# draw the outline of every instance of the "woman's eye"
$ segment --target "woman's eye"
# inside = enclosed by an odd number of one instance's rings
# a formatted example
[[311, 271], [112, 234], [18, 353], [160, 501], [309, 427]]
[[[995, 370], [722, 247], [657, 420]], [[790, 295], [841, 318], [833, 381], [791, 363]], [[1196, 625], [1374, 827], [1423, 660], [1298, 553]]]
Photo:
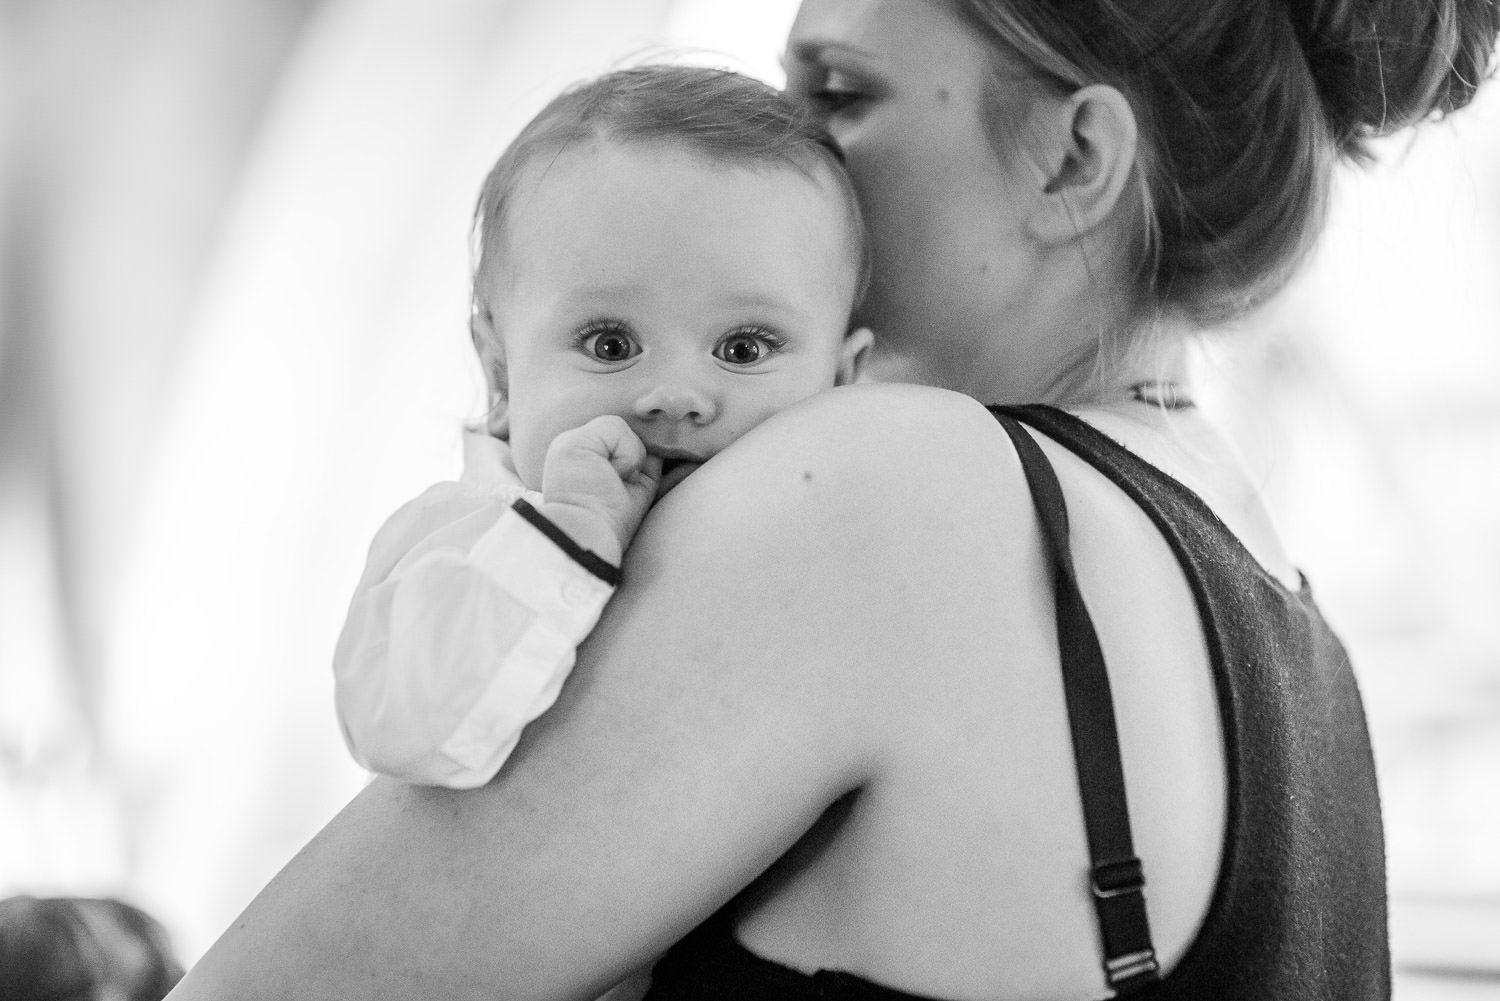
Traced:
[[778, 350], [779, 346], [774, 337], [767, 332], [755, 331], [738, 331], [728, 335], [719, 342], [714, 351], [715, 356], [729, 364], [737, 366], [753, 365]]
[[864, 96], [863, 92], [851, 77], [839, 70], [829, 69], [824, 73], [821, 84], [812, 88], [808, 96], [816, 104], [828, 113], [836, 113], [850, 108]]
[[581, 346], [584, 351], [597, 360], [608, 362], [618, 362], [627, 360], [639, 352], [639, 347], [628, 331], [623, 327], [612, 325], [587, 328], [581, 340]]

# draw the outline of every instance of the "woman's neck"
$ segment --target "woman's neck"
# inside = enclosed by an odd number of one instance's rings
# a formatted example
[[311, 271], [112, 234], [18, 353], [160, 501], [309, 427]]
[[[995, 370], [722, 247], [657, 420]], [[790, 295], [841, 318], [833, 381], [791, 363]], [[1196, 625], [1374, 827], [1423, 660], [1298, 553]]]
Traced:
[[[1125, 311], [1106, 311], [1078, 296], [1064, 296], [1052, 302], [1031, 300], [1028, 315], [969, 318], [961, 331], [930, 332], [909, 342], [879, 338], [869, 371], [876, 381], [907, 382], [938, 386], [962, 392], [986, 403], [1045, 403], [1073, 407], [1112, 405], [1132, 398], [1132, 388], [1143, 384], [1166, 387], [1178, 395], [1186, 392], [1188, 328], [1168, 321], [1130, 324], [1120, 321]], [[1100, 321], [1112, 312], [1116, 323]]]

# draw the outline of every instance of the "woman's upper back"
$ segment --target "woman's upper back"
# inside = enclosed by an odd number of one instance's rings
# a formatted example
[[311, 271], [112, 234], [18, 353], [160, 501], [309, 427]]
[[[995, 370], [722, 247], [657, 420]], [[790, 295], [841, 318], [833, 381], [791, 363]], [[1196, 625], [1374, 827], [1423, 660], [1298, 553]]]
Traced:
[[[877, 394], [876, 403], [893, 424], [903, 410], [931, 409], [942, 455], [917, 457], [899, 440], [886, 451], [899, 477], [926, 484], [920, 495], [886, 496], [877, 531], [887, 539], [869, 543], [870, 566], [849, 576], [863, 606], [881, 606], [863, 665], [863, 689], [847, 697], [868, 699], [883, 739], [879, 769], [853, 799], [839, 833], [770, 900], [752, 908], [741, 934], [752, 950], [802, 969], [837, 968], [916, 993], [948, 998], [1065, 996], [1100, 992], [1103, 983], [1091, 902], [1085, 890], [1086, 849], [1060, 674], [1050, 575], [1032, 502], [1014, 450], [998, 424], [983, 409], [946, 398], [930, 392], [902, 390]], [[1222, 812], [1222, 768], [1211, 684], [1188, 592], [1162, 541], [1136, 508], [1067, 453], [1048, 446], [1069, 497], [1080, 572], [1112, 670], [1126, 673], [1117, 690], [1132, 800], [1142, 815], [1138, 840], [1149, 870], [1160, 874], [1158, 934], [1167, 956], [1186, 942], [1206, 906], [1216, 865]], [[906, 535], [896, 554], [879, 551], [897, 535]], [[868, 430], [875, 443], [888, 436], [889, 426]], [[1171, 726], [1161, 726], [1163, 706], [1170, 706]]]
[[[862, 706], [862, 723], [879, 736], [867, 778], [736, 905], [737, 937], [755, 953], [804, 972], [833, 968], [916, 994], [949, 998], [1098, 996], [1105, 991], [1087, 870], [1088, 858], [1059, 670], [1050, 578], [1031, 501], [1006, 435], [982, 409], [930, 391], [883, 388], [830, 413], [836, 424], [862, 414], [868, 432], [893, 457], [911, 455], [912, 434], [941, 430], [935, 455], [912, 459], [908, 487], [887, 482], [880, 513], [851, 521], [873, 537], [835, 605], [876, 611], [855, 614], [868, 637], [851, 654], [866, 676], [843, 697]], [[1378, 937], [1355, 965], [1384, 974], [1383, 878], [1379, 870], [1379, 821], [1362, 718], [1342, 654], [1296, 645], [1334, 642], [1298, 597], [1272, 577], [1295, 577], [1235, 463], [1193, 417], [1129, 407], [1088, 416], [1198, 489], [1209, 507], [1065, 415], [1043, 427], [1100, 455], [1130, 489], [1144, 480], [1146, 493], [1133, 497], [1069, 448], [1040, 437], [1066, 494], [1080, 582], [1110, 669], [1137, 848], [1144, 862], [1153, 935], [1164, 967], [1171, 970], [1194, 940], [1218, 885], [1227, 812], [1235, 864], [1288, 861], [1286, 878], [1352, 877], [1353, 913], [1329, 919], [1331, 939], [1304, 936], [1306, 963], [1352, 927]], [[1303, 803], [1295, 815], [1247, 818], [1267, 793], [1329, 793], [1326, 773], [1273, 774], [1277, 768], [1307, 771], [1313, 754], [1344, 755], [1331, 770], [1339, 782], [1368, 779], [1342, 807]], [[1257, 757], [1255, 783], [1226, 768], [1224, 736], [1295, 743]], [[1331, 902], [1283, 893], [1276, 877], [1233, 870], [1235, 880], [1264, 880], [1278, 921]], [[1291, 732], [1286, 698], [1300, 693], [1312, 701], [1297, 708], [1314, 727], [1332, 710], [1345, 727], [1307, 740]], [[1190, 554], [1176, 553], [1142, 503], [1175, 532]], [[1296, 842], [1244, 851], [1246, 833]], [[1261, 714], [1264, 728], [1250, 734], [1235, 713]], [[1244, 622], [1244, 609], [1301, 621]], [[1212, 667], [1210, 646], [1219, 660], [1251, 657], [1260, 662]], [[1219, 907], [1218, 927], [1246, 919]], [[1231, 964], [1218, 972], [1233, 981], [1245, 968]], [[1199, 610], [1217, 619], [1206, 632]], [[1336, 677], [1315, 676], [1332, 662]], [[1337, 847], [1343, 859], [1318, 857]]]

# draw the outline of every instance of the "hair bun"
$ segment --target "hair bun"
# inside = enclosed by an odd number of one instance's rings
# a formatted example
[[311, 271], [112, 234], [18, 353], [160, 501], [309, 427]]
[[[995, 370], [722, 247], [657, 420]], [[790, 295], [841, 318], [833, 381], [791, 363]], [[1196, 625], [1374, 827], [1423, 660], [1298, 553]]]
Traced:
[[1500, 0], [1282, 0], [1297, 33], [1340, 153], [1356, 158], [1368, 156], [1368, 141], [1397, 131], [1420, 120], [1453, 112], [1469, 103], [1483, 79], [1491, 73], [1500, 27]]

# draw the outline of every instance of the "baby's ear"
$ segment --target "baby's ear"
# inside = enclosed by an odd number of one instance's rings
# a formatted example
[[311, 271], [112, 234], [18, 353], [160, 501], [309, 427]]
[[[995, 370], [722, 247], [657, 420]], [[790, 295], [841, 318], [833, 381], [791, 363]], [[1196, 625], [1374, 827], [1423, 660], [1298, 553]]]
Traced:
[[835, 385], [853, 384], [862, 380], [866, 364], [872, 351], [874, 339], [872, 331], [867, 328], [862, 327], [849, 332], [845, 337], [841, 348], [839, 365], [835, 380]]
[[486, 431], [495, 438], [509, 440], [508, 385], [508, 372], [503, 343], [494, 326], [493, 315], [486, 306], [476, 304], [471, 317], [471, 338], [486, 381], [487, 391], [487, 408], [483, 422]]

